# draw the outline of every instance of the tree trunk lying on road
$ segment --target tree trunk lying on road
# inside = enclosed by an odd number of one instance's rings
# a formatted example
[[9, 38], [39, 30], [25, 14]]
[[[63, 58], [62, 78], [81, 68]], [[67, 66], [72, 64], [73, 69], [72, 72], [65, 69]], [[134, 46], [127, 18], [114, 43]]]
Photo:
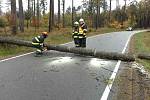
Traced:
[[138, 53], [138, 58], [148, 60], [150, 60], [150, 52], [149, 54], [143, 53], [139, 54]]
[[[47, 49], [50, 50], [54, 50], [64, 52], [73, 53], [87, 56], [91, 56], [103, 59], [115, 60], [128, 61], [128, 62], [135, 61], [135, 57], [133, 55], [117, 53], [113, 52], [105, 52], [99, 51], [92, 49], [80, 48], [70, 47], [59, 45], [50, 45], [46, 44]], [[13, 38], [7, 37], [0, 37], [0, 43], [4, 43], [16, 45], [29, 47], [33, 47], [31, 42], [30, 41], [26, 41]], [[140, 58], [142, 57], [140, 56], [136, 56]]]

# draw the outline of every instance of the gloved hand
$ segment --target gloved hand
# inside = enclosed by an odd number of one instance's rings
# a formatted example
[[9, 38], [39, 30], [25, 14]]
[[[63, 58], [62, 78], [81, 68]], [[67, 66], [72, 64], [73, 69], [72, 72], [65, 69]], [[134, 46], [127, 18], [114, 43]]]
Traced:
[[47, 51], [48, 50], [47, 47], [43, 47], [43, 51]]

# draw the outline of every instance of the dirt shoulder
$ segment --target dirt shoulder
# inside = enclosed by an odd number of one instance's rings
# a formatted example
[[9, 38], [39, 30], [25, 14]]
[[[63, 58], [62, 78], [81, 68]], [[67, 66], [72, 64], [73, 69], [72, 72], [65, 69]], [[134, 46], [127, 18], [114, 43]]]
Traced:
[[[132, 80], [133, 78], [132, 83], [132, 96], [133, 100], [150, 100], [150, 76], [149, 78], [150, 70], [150, 61], [146, 60], [144, 60], [136, 59], [136, 63], [132, 64]], [[134, 52], [139, 53], [143, 53], [150, 52], [150, 38], [149, 40], [150, 36], [150, 32], [142, 32], [144, 33], [135, 34], [132, 38], [130, 43], [130, 47], [129, 52], [132, 53]]]

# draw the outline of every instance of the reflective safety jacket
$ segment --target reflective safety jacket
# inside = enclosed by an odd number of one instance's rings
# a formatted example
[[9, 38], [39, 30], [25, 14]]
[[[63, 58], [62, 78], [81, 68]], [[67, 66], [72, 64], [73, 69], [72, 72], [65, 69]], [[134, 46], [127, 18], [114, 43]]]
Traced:
[[44, 42], [44, 38], [45, 40], [44, 36], [40, 35], [41, 36], [34, 37], [32, 40], [32, 44], [35, 45], [39, 45]]
[[87, 25], [85, 24], [83, 24], [83, 25], [79, 27], [79, 38], [86, 38], [87, 29]]
[[79, 36], [78, 37], [79, 29], [80, 28], [76, 28], [73, 30], [72, 37], [74, 38], [78, 38]]

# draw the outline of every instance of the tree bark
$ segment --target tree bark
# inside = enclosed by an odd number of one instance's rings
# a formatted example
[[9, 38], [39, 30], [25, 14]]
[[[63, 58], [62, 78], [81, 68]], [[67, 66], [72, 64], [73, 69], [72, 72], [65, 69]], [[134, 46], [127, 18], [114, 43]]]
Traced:
[[11, 0], [11, 33], [15, 35], [17, 34], [17, 22], [16, 9], [16, 0]]
[[39, 4], [39, 0], [37, 0], [37, 27], [39, 30], [40, 20], [40, 9]]
[[35, 34], [36, 32], [36, 4], [35, 0], [33, 0], [33, 22], [35, 29]]
[[111, 21], [111, 6], [112, 0], [110, 0], [110, 4], [109, 13], [109, 24]]
[[72, 28], [74, 25], [74, 0], [72, 0]]
[[53, 28], [55, 23], [54, 20], [55, 20], [54, 17], [54, 0], [52, 0], [52, 10], [51, 8], [52, 12], [52, 28]]
[[2, 15], [2, 11], [1, 0], [0, 3], [0, 15]]
[[[30, 0], [28, 0], [28, 13], [31, 9], [30, 8]], [[27, 30], [29, 26], [29, 20], [27, 20]]]
[[64, 18], [65, 10], [65, 0], [63, 0], [63, 28], [65, 28], [65, 16]]
[[96, 21], [96, 30], [99, 26], [99, 19], [100, 11], [100, 7], [99, 0], [97, 0], [97, 8]]
[[51, 32], [52, 30], [52, 0], [50, 0], [49, 11], [49, 26], [48, 31]]
[[[98, 58], [104, 59], [117, 60], [127, 61], [128, 62], [135, 61], [135, 57], [130, 54], [131, 55], [126, 54], [111, 52], [95, 51], [97, 50], [92, 49], [80, 48], [70, 47], [59, 45], [51, 45], [45, 44], [45, 46], [46, 46], [48, 50], [54, 50], [62, 52], [67, 52], [71, 53], [78, 54], [86, 56], [92, 56]], [[29, 41], [20, 40], [15, 38], [10, 37], [8, 38], [4, 37], [0, 37], [0, 43], [4, 43], [16, 45], [29, 47], [33, 47], [32, 43]]]
[[23, 9], [22, 0], [18, 0], [19, 4], [19, 23], [20, 31], [23, 32], [24, 32], [24, 16]]
[[[58, 25], [60, 24], [60, 0], [58, 0]], [[59, 27], [60, 26], [58, 26], [58, 27]]]

